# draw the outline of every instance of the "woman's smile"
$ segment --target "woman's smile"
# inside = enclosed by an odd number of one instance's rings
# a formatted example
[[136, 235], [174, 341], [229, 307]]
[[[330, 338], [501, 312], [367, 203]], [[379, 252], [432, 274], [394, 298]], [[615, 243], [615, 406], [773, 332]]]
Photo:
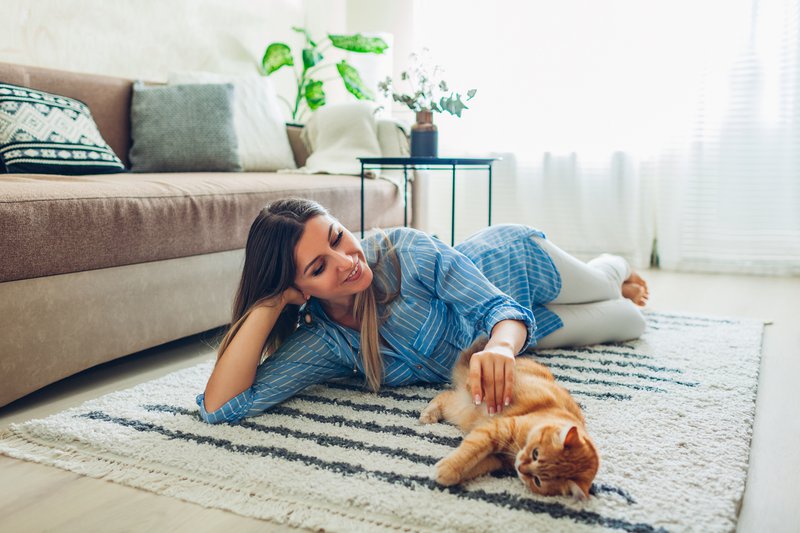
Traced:
[[356, 257], [356, 263], [355, 267], [348, 276], [345, 280], [345, 283], [357, 281], [361, 276], [362, 270], [360, 258]]

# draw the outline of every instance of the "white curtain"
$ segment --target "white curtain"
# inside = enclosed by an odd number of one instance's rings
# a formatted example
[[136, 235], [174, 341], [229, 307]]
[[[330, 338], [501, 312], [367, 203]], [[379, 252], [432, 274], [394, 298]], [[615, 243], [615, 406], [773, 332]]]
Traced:
[[[558, 245], [585, 259], [604, 251], [624, 255], [637, 267], [649, 264], [654, 242], [663, 268], [787, 272], [797, 268], [800, 237], [797, 152], [788, 148], [798, 143], [797, 0], [768, 0], [754, 4], [751, 0], [686, 0], [652, 1], [627, 0], [495, 1], [490, 11], [484, 2], [439, 0], [414, 4], [415, 46], [430, 48], [432, 57], [446, 69], [445, 79], [457, 89], [479, 89], [461, 119], [437, 114], [441, 154], [463, 155], [495, 153], [505, 158], [495, 168], [494, 221], [526, 223], [543, 229]], [[463, 239], [485, 220], [485, 189], [460, 175], [455, 240]], [[449, 235], [449, 200], [430, 215], [431, 230]], [[449, 179], [437, 178], [428, 185], [437, 198], [448, 198]], [[759, 121], [765, 114], [775, 120], [775, 127], [766, 132]], [[750, 87], [751, 101], [744, 101], [737, 86]], [[743, 143], [760, 152], [758, 158], [741, 150]], [[771, 223], [764, 226], [763, 207], [772, 213]], [[759, 171], [769, 161], [769, 178]], [[749, 70], [736, 70], [748, 58]], [[767, 69], [773, 69], [777, 78], [768, 78]]]
[[718, 43], [731, 51], [730, 57], [704, 70], [693, 119], [682, 136], [677, 136], [659, 158], [654, 168], [658, 177], [657, 244], [661, 267], [669, 269], [699, 271], [794, 275], [800, 274], [800, 32], [800, 1], [762, 0], [747, 7], [745, 23]]

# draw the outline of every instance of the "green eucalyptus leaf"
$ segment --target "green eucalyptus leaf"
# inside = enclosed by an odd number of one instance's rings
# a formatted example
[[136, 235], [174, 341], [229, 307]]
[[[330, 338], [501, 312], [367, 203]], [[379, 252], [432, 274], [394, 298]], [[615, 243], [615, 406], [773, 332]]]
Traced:
[[477, 91], [476, 89], [470, 89], [467, 93], [467, 100], [468, 100], [472, 99], [475, 95]]
[[267, 48], [262, 60], [262, 65], [267, 75], [268, 75], [284, 66], [293, 66], [294, 64], [293, 58], [289, 46], [283, 43], [272, 43]]
[[379, 37], [366, 37], [361, 34], [349, 35], [333, 35], [329, 34], [328, 37], [334, 47], [353, 52], [382, 54], [388, 48], [388, 44], [384, 40]]
[[358, 99], [374, 100], [374, 96], [370, 90], [365, 86], [357, 70], [346, 62], [343, 60], [336, 65], [338, 71], [344, 82], [346, 89]]
[[307, 103], [310, 109], [314, 110], [325, 105], [326, 101], [326, 96], [323, 87], [323, 81], [310, 80], [306, 83], [304, 95]]
[[313, 48], [317, 47], [317, 44], [312, 40], [310, 35], [308, 31], [304, 28], [297, 27], [293, 26], [292, 28], [295, 32], [302, 33], [306, 39], [307, 43]]
[[306, 70], [314, 66], [323, 60], [323, 55], [313, 48], [307, 48], [302, 50], [302, 55], [304, 70]]
[[461, 100], [460, 95], [452, 95], [448, 98], [442, 97], [439, 103], [442, 109], [446, 111], [455, 116], [460, 117], [463, 110], [468, 108]]

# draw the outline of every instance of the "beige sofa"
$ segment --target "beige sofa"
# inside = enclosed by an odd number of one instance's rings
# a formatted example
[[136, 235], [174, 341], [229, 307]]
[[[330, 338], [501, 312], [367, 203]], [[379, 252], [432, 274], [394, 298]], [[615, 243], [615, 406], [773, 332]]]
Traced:
[[[286, 196], [310, 197], [324, 205], [352, 231], [360, 229], [360, 178], [352, 176], [263, 173], [129, 173], [94, 176], [0, 174], [0, 406], [79, 371], [138, 351], [227, 324], [242, 262], [248, 227], [260, 209], [269, 201]], [[66, 72], [0, 63], [0, 81], [26, 86], [79, 99], [88, 105], [104, 138], [127, 166], [130, 141], [131, 80]], [[387, 180], [366, 180], [366, 227], [403, 225], [403, 193]], [[297, 166], [302, 166], [308, 154], [299, 138], [298, 127], [287, 127]]]

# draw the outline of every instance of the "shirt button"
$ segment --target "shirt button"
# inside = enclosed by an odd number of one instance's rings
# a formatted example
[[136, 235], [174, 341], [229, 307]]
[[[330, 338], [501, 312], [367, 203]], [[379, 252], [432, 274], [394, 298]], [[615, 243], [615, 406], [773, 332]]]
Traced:
[[417, 370], [418, 369], [422, 369], [422, 365], [418, 365], [420, 364], [416, 365]]

